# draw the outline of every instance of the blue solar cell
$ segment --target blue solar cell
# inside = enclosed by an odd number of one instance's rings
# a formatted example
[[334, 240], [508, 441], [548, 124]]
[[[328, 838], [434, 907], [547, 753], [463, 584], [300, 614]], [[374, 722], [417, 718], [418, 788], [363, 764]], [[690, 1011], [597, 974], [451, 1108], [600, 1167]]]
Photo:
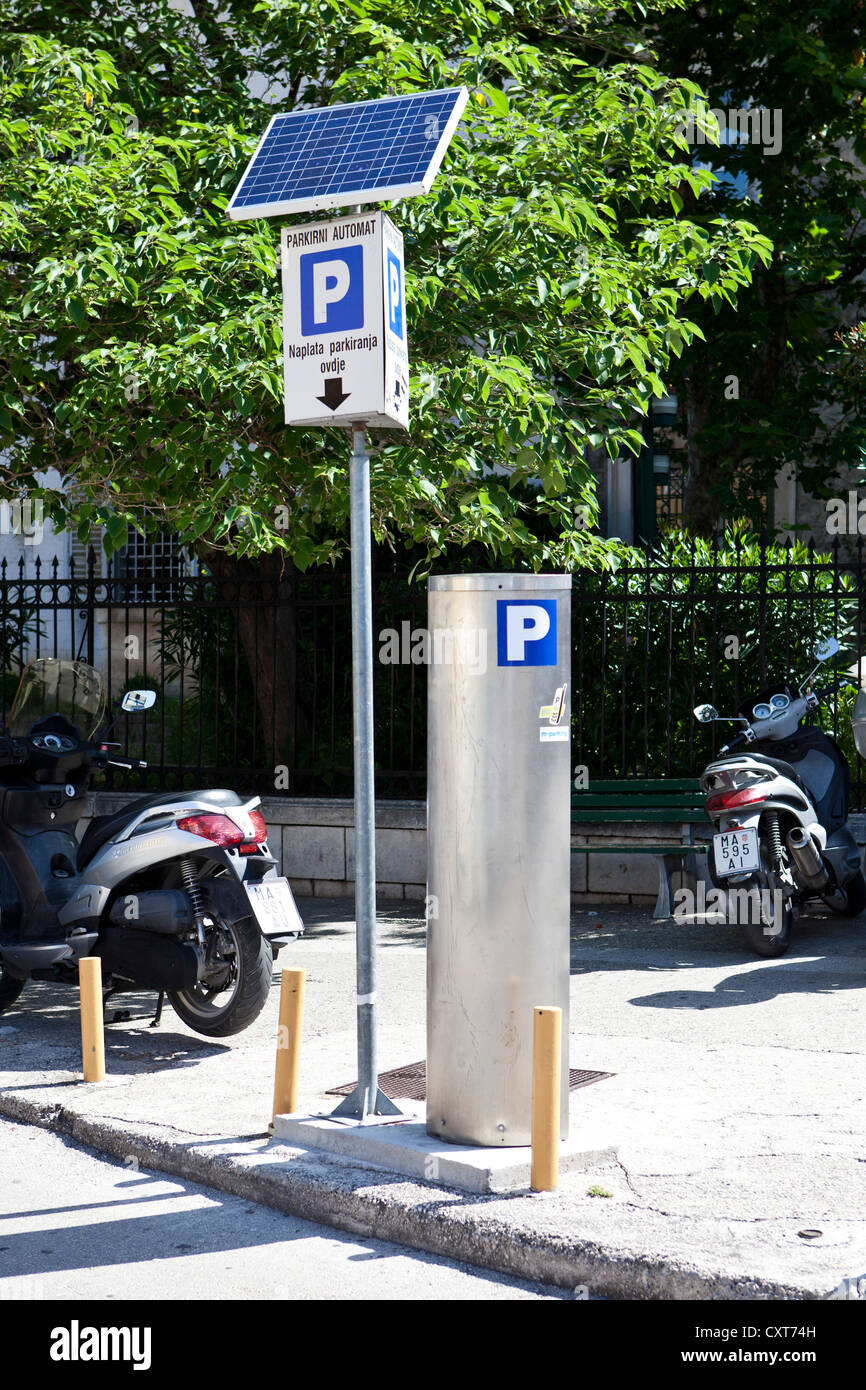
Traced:
[[274, 116], [229, 203], [228, 216], [235, 220], [405, 197], [429, 190], [468, 98], [467, 88], [455, 88], [341, 105]]

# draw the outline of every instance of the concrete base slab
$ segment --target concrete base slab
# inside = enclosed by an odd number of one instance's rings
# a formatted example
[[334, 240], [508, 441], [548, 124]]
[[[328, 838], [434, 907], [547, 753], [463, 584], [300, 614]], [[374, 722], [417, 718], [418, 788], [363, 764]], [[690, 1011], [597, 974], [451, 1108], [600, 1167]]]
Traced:
[[[398, 1101], [404, 1117], [370, 1117], [366, 1122], [323, 1115], [276, 1115], [272, 1126], [273, 1140], [299, 1149], [324, 1151], [343, 1156], [353, 1164], [361, 1163], [411, 1177], [479, 1194], [527, 1190], [530, 1182], [531, 1154], [530, 1147], [486, 1148], [443, 1143], [427, 1133], [424, 1102]], [[616, 1162], [616, 1148], [588, 1132], [586, 1124], [572, 1121], [572, 1136], [560, 1145], [560, 1172], [582, 1171]]]

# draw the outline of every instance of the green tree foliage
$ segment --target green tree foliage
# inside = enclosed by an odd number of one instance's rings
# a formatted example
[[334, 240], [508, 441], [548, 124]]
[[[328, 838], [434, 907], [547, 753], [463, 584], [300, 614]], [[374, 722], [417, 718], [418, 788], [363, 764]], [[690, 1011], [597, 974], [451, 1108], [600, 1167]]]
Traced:
[[[330, 560], [345, 544], [348, 503], [345, 435], [340, 429], [287, 431], [282, 422], [280, 294], [276, 225], [226, 222], [225, 204], [276, 102], [278, 110], [465, 82], [472, 101], [431, 194], [394, 209], [406, 239], [412, 422], [410, 435], [382, 432], [373, 439], [372, 500], [375, 536], [429, 548], [477, 543], [506, 564], [566, 565], [603, 559], [604, 545], [575, 522], [575, 506], [596, 507], [587, 450], [626, 454], [640, 447], [635, 421], [665, 381], [671, 362], [695, 343], [703, 302], [731, 306], [770, 247], [746, 220], [682, 214], [683, 188], [699, 208], [709, 179], [677, 151], [669, 115], [696, 95], [692, 82], [664, 77], [635, 33], [632, 6], [534, 0], [316, 0], [226, 0], [218, 6], [195, 0], [188, 15], [164, 0], [0, 0], [0, 247], [6, 271], [0, 284], [1, 436], [6, 484], [30, 486], [37, 471], [54, 464], [75, 484], [80, 533], [104, 522], [109, 548], [123, 543], [127, 522], [168, 523], [194, 542], [249, 555], [277, 549], [301, 567]], [[48, 499], [60, 519], [69, 505], [58, 492]]]
[[[710, 167], [718, 178], [710, 193], [695, 201], [690, 188], [683, 186], [684, 215], [705, 227], [716, 217], [751, 220], [774, 245], [771, 262], [758, 266], [750, 288], [737, 296], [736, 313], [719, 301], [696, 306], [692, 316], [704, 331], [672, 371], [684, 408], [680, 414], [687, 437], [687, 511], [694, 530], [712, 532], [720, 516], [747, 515], [758, 521], [779, 469], [794, 467], [804, 488], [818, 496], [828, 496], [836, 474], [860, 467], [866, 429], [866, 398], [838, 339], [838, 331], [866, 314], [866, 200], [863, 171], [866, 154], [864, 15], [860, 4], [845, 0], [718, 0], [660, 14], [656, 44], [665, 71], [700, 84], [712, 109], [743, 112], [738, 126], [750, 139], [731, 139], [727, 120], [719, 143], [693, 144], [694, 166]], [[765, 110], [769, 143], [753, 129], [744, 112]], [[710, 258], [706, 271], [717, 274]]]

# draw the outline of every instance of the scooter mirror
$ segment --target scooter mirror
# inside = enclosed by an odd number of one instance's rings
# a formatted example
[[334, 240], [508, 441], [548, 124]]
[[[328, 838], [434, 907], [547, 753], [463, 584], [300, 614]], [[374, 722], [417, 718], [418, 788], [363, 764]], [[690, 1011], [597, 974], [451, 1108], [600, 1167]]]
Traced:
[[859, 755], [866, 760], [866, 690], [860, 690], [855, 700], [851, 718], [852, 729], [856, 748]]
[[719, 717], [716, 708], [709, 704], [704, 704], [694, 708], [693, 712], [698, 721], [702, 723], [711, 722]]
[[835, 656], [840, 650], [840, 643], [834, 638], [828, 638], [820, 643], [815, 647], [814, 654], [817, 661], [823, 663]]
[[151, 708], [156, 703], [156, 692], [147, 689], [127, 691], [122, 698], [121, 707], [124, 712], [128, 713], [144, 711]]

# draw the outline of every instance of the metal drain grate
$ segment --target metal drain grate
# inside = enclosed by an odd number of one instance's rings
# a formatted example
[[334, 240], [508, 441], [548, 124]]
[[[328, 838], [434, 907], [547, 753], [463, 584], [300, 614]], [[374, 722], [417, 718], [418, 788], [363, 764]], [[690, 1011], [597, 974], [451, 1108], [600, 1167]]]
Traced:
[[572, 1091], [595, 1082], [612, 1077], [614, 1074], [601, 1071], [585, 1070], [572, 1068], [569, 1071], [569, 1090]]
[[[415, 1062], [380, 1074], [379, 1084], [383, 1092], [392, 1099], [426, 1100], [426, 1061]], [[571, 1068], [569, 1072], [569, 1089], [573, 1091], [579, 1088], [610, 1077], [615, 1074], [605, 1072]], [[348, 1095], [355, 1089], [356, 1081], [328, 1089], [326, 1095]]]
[[[426, 1099], [426, 1061], [416, 1062], [379, 1074], [379, 1087], [391, 1099], [403, 1099], [422, 1100]], [[356, 1081], [327, 1090], [326, 1095], [349, 1095], [356, 1087]]]

